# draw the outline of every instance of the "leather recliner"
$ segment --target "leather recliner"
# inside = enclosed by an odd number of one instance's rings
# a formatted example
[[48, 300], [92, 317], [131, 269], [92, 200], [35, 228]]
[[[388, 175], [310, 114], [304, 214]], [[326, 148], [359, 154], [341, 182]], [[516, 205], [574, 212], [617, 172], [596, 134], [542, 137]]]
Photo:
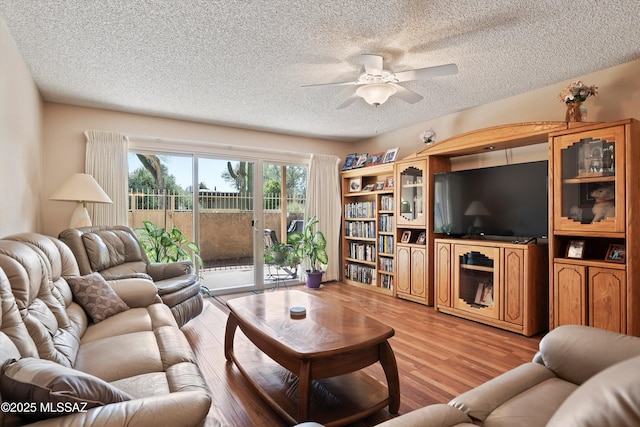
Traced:
[[180, 327], [202, 312], [203, 302], [200, 283], [196, 275], [192, 273], [193, 267], [191, 260], [168, 263], [152, 263], [133, 230], [126, 226], [92, 226], [65, 230], [59, 234], [59, 239], [69, 246], [75, 257], [82, 275], [98, 272], [107, 280], [114, 280], [135, 277], [147, 277], [151, 279], [157, 287], [160, 298], [171, 310]]

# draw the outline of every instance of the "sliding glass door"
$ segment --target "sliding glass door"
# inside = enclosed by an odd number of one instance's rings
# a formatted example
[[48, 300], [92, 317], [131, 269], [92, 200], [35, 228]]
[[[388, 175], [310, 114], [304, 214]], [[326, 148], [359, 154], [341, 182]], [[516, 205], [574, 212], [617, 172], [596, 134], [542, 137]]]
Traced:
[[304, 198], [306, 191], [306, 166], [264, 162], [260, 159], [238, 159], [199, 155], [137, 152], [129, 154], [129, 224], [133, 229], [149, 226], [171, 230], [175, 227], [183, 234], [186, 240], [198, 243], [201, 262], [197, 269], [202, 284], [213, 294], [258, 290], [298, 282], [299, 272], [295, 262], [291, 265], [273, 261], [268, 252], [274, 242], [286, 243], [287, 233], [303, 226]]

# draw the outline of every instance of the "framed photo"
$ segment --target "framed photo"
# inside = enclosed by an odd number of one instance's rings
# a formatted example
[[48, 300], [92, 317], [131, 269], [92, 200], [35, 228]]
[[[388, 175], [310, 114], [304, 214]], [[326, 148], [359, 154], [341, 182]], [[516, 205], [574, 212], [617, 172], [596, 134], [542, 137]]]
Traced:
[[605, 260], [609, 262], [625, 263], [626, 259], [626, 250], [625, 245], [621, 244], [610, 244], [606, 255]]
[[371, 154], [370, 154], [367, 160], [366, 165], [367, 166], [382, 164], [385, 154], [385, 152], [379, 152]]
[[346, 156], [342, 170], [348, 170], [353, 169], [357, 160], [358, 153], [353, 153]]
[[400, 147], [398, 147], [391, 149], [387, 150], [384, 156], [383, 163], [390, 163], [395, 161], [399, 148]]
[[421, 232], [418, 237], [416, 243], [419, 244], [425, 244], [426, 242], [426, 232]]
[[474, 303], [482, 306], [489, 307], [493, 307], [494, 303], [493, 294], [493, 283], [486, 281], [485, 282], [479, 283], [477, 289], [475, 298]]
[[361, 191], [361, 177], [356, 177], [358, 178], [351, 178], [349, 184], [349, 192], [357, 192]]
[[389, 176], [385, 179], [384, 184], [384, 189], [390, 189], [394, 188], [394, 176]]
[[359, 168], [364, 167], [366, 163], [368, 158], [368, 154], [366, 153], [361, 153], [363, 154], [358, 154], [357, 157], [354, 167], [355, 168]]
[[378, 191], [382, 190], [384, 189], [385, 181], [377, 181], [375, 185], [375, 190]]
[[411, 238], [411, 231], [409, 230], [405, 230], [407, 231], [404, 231], [401, 237], [401, 242], [404, 243], [409, 243]]
[[584, 255], [585, 244], [585, 240], [570, 240], [567, 248], [566, 257], [569, 258], [582, 259]]
[[374, 184], [369, 184], [365, 186], [362, 191], [373, 191], [374, 189]]

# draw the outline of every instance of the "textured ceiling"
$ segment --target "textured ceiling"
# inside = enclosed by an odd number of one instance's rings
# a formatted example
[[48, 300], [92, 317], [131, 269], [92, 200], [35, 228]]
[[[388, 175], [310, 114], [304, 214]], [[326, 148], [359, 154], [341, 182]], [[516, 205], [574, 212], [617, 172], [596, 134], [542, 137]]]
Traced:
[[[45, 100], [252, 129], [346, 141], [356, 141], [548, 85], [640, 58], [640, 0], [408, 0], [361, 1], [333, 0], [222, 0], [139, 1], [67, 0], [0, 0], [0, 16], [6, 23]], [[360, 55], [364, 53], [384, 55], [385, 67], [395, 72], [456, 62], [458, 75], [401, 83], [426, 98], [412, 105], [393, 97], [377, 109], [361, 100], [344, 109], [335, 108], [354, 92], [354, 86], [301, 87], [308, 84], [354, 80], [361, 70]]]

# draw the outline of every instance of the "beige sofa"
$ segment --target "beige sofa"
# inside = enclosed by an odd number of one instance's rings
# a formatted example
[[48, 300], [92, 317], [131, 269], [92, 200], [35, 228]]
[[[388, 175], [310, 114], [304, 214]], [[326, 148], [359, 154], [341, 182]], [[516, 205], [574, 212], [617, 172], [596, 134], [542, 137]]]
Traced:
[[[584, 326], [568, 325], [554, 329], [541, 340], [538, 352], [530, 363], [524, 364], [456, 397], [447, 404], [435, 404], [402, 415], [378, 425], [382, 427], [451, 427], [474, 426], [497, 427], [640, 427], [640, 338], [615, 333]], [[301, 423], [299, 427], [319, 426], [315, 423]]]
[[35, 422], [39, 426], [55, 425], [76, 426], [201, 426], [210, 410], [212, 400], [191, 348], [168, 307], [159, 300], [156, 288], [151, 281], [139, 278], [106, 281], [98, 274], [81, 277], [75, 258], [68, 247], [55, 238], [28, 232], [0, 239], [0, 362], [4, 362], [0, 371], [0, 389], [2, 396], [1, 426], [23, 425]]
[[154, 282], [164, 303], [169, 306], [180, 328], [203, 311], [203, 301], [200, 283], [192, 272], [192, 261], [183, 261], [168, 263], [151, 263], [145, 251], [133, 230], [126, 226], [94, 226], [65, 230], [57, 237], [70, 247], [78, 263], [80, 274], [84, 275], [98, 271], [105, 279], [112, 280], [127, 277], [148, 275]]

